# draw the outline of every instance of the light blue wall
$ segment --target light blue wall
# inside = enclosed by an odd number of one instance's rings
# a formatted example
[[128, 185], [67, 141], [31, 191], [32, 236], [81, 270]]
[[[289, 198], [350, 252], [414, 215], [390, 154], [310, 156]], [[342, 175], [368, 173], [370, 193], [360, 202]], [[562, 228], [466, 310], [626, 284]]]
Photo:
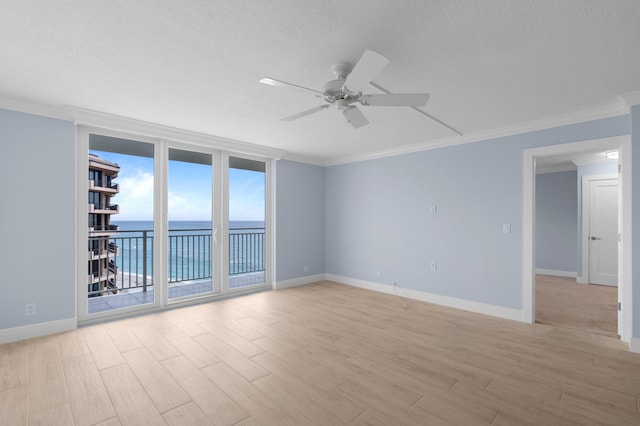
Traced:
[[[326, 202], [327, 206], [326, 251], [328, 273], [376, 282], [376, 271], [381, 271], [381, 281], [386, 284], [398, 283], [401, 287], [509, 308], [522, 309], [522, 175], [523, 149], [628, 134], [629, 120], [627, 115], [468, 144], [327, 168]], [[502, 234], [502, 224], [511, 224], [511, 235]], [[435, 272], [428, 267], [431, 260], [439, 262]], [[437, 204], [437, 215], [431, 215], [428, 208]]]
[[[75, 128], [73, 123], [4, 110], [0, 109], [0, 181], [2, 185], [2, 200], [0, 204], [0, 233], [3, 249], [0, 258], [0, 330], [37, 323], [66, 319], [75, 317], [75, 230]], [[26, 303], [37, 303], [37, 315], [25, 316]]]
[[617, 174], [617, 163], [604, 163], [602, 164], [597, 164], [578, 166], [577, 171], [577, 193], [578, 213], [577, 232], [577, 251], [578, 249], [577, 266], [578, 276], [581, 277], [582, 265], [582, 256], [581, 254], [583, 245], [582, 234], [582, 178], [586, 176], [590, 176], [608, 174]]
[[[325, 273], [325, 168], [291, 161], [282, 160], [276, 163], [276, 281], [280, 282], [286, 280]], [[307, 272], [303, 269], [306, 264], [308, 268]]]
[[566, 171], [565, 172], [547, 173], [536, 175], [536, 213], [535, 217], [536, 268], [542, 269], [576, 273], [577, 269], [576, 263], [579, 256], [577, 248], [578, 221], [579, 211], [577, 200], [577, 171]]

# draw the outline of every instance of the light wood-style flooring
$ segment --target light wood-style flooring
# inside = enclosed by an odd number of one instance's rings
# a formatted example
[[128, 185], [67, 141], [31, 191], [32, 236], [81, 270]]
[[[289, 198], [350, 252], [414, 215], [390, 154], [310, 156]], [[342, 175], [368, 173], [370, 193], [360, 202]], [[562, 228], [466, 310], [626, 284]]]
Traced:
[[617, 308], [618, 288], [614, 287], [597, 285], [577, 284], [575, 278], [570, 278], [541, 275], [536, 275], [536, 322], [551, 325], [615, 337], [617, 336]]
[[640, 355], [628, 352], [627, 346], [615, 338], [541, 324], [529, 325], [405, 299], [406, 310], [396, 297], [328, 282], [318, 283], [279, 291], [262, 293], [81, 328], [70, 332], [0, 346], [0, 424], [5, 425], [277, 425], [640, 425]]

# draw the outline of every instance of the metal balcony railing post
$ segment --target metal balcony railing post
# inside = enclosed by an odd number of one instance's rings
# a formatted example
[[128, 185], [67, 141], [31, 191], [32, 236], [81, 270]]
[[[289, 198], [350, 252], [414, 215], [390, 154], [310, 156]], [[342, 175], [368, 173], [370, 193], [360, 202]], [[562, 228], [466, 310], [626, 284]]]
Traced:
[[147, 291], [147, 230], [143, 231], [143, 292]]

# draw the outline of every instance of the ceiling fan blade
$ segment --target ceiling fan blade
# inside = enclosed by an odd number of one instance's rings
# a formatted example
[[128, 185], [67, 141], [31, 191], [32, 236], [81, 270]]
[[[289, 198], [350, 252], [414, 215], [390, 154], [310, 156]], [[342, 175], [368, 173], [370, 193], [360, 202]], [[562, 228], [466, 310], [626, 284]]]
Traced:
[[323, 105], [316, 107], [281, 119], [281, 121], [292, 121], [305, 116], [321, 111], [321, 110], [329, 108], [330, 105]]
[[321, 98], [324, 96], [323, 92], [313, 89], [291, 83], [289, 83], [270, 78], [262, 78], [258, 82], [271, 86], [288, 88], [300, 91], [307, 93], [312, 94], [317, 97]]
[[364, 95], [360, 97], [360, 100], [363, 105], [376, 106], [404, 106], [413, 107], [424, 106], [429, 99], [430, 95], [427, 93], [422, 93], [420, 94], [384, 94]]
[[370, 123], [358, 108], [354, 106], [351, 106], [342, 111], [347, 120], [354, 128], [359, 128]]
[[365, 51], [349, 75], [348, 75], [344, 84], [344, 88], [353, 93], [361, 92], [367, 88], [368, 83], [372, 81], [384, 68], [389, 63], [389, 59], [378, 53], [370, 50], [365, 50]]
[[[447, 128], [460, 136], [463, 136], [463, 133], [458, 130], [450, 125], [435, 117], [416, 107], [410, 107], [410, 108], [423, 115], [427, 117], [441, 125]], [[374, 87], [387, 94], [391, 94], [391, 92], [376, 83], [371, 82], [370, 84]]]

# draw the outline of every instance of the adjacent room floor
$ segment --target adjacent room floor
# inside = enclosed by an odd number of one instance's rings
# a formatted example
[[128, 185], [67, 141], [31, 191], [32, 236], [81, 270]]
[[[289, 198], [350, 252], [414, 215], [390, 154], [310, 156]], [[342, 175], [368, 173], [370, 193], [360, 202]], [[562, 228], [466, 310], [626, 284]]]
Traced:
[[575, 278], [569, 278], [541, 275], [536, 275], [536, 322], [608, 336], [617, 337], [617, 287], [595, 285], [577, 284]]
[[413, 425], [640, 425], [640, 355], [631, 353], [617, 338], [549, 324], [527, 324], [405, 299], [406, 307], [398, 297], [325, 281], [278, 291], [265, 292], [80, 328], [69, 332], [0, 346], [0, 425], [44, 424], [49, 425], [159, 425]]

